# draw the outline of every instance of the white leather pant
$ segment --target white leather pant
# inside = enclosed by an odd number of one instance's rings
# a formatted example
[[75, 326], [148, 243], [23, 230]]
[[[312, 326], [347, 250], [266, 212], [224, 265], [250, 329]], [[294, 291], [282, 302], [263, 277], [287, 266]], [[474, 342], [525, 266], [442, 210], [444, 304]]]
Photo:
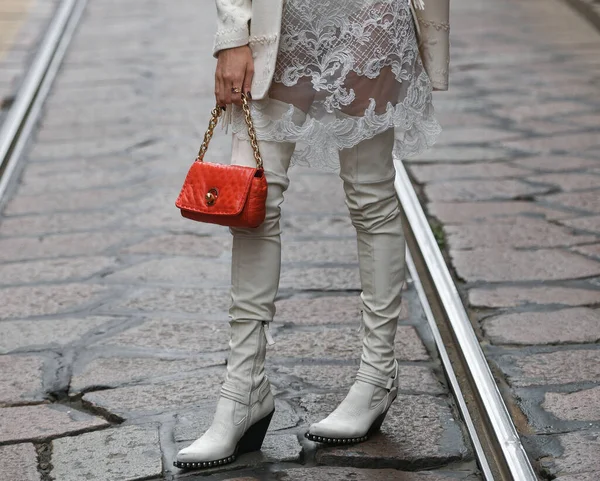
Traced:
[[[404, 277], [404, 240], [399, 211], [399, 202], [394, 186], [395, 171], [392, 158], [394, 134], [392, 129], [363, 142], [354, 147], [340, 152], [341, 177], [352, 222], [357, 231], [360, 272], [362, 288], [364, 338], [361, 369], [373, 370], [388, 377], [395, 369], [393, 345], [397, 322], [400, 313], [401, 293]], [[257, 229], [233, 229], [232, 280], [230, 317], [233, 321], [250, 320], [268, 322], [273, 320], [281, 268], [280, 211], [284, 193], [289, 186], [288, 171], [295, 144], [259, 141], [268, 183], [267, 212], [265, 222]], [[232, 164], [255, 166], [250, 143], [234, 135]], [[282, 105], [272, 102], [273, 108], [287, 109]]]

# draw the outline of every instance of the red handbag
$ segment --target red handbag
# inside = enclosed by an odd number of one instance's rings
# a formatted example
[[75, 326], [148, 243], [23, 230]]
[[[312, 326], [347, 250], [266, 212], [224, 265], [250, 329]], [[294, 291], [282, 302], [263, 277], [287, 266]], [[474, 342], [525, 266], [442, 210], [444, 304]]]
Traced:
[[212, 110], [210, 123], [197, 157], [189, 170], [176, 203], [183, 217], [199, 222], [210, 223], [233, 227], [256, 228], [263, 223], [266, 213], [266, 200], [268, 187], [248, 103], [246, 96], [242, 95], [242, 107], [244, 112], [256, 164], [256, 168], [236, 165], [227, 165], [204, 162], [204, 157], [222, 111], [218, 105]]

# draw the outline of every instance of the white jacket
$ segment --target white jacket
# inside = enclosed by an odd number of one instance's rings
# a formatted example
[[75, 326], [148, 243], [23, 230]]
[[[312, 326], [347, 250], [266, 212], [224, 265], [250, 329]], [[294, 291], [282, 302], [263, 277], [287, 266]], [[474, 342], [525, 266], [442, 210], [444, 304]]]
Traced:
[[[216, 56], [220, 50], [247, 45], [251, 47], [255, 63], [255, 73], [251, 91], [254, 99], [260, 99], [266, 96], [273, 78], [279, 42], [283, 7], [284, 0], [215, 0], [218, 14], [217, 29], [214, 45], [214, 55]], [[436, 90], [448, 90], [449, 38], [449, 0], [424, 0], [425, 6], [424, 10], [414, 9], [422, 59], [433, 85]]]

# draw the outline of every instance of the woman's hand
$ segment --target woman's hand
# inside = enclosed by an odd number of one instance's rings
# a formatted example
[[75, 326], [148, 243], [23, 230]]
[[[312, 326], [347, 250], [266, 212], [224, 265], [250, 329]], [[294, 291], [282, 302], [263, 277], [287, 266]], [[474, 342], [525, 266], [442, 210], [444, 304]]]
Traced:
[[[241, 91], [251, 99], [250, 91], [254, 72], [254, 63], [251, 50], [248, 46], [244, 46], [223, 50], [219, 52], [217, 66], [215, 76], [215, 94], [218, 105], [222, 107], [233, 103], [241, 106]], [[233, 89], [239, 89], [238, 93], [234, 93]]]

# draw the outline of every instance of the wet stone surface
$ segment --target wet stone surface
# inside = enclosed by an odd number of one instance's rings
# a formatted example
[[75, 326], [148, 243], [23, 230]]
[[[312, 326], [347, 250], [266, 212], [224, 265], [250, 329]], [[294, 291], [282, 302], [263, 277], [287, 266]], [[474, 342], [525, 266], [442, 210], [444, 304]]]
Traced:
[[[422, 395], [418, 396], [399, 395], [389, 412], [381, 432], [373, 436], [367, 443], [346, 447], [331, 447], [320, 445], [317, 454], [317, 461], [322, 464], [362, 467], [372, 466], [416, 469], [425, 464], [429, 466], [440, 466], [450, 462], [470, 457], [469, 450], [462, 441], [462, 435], [455, 422], [446, 399]], [[301, 398], [300, 405], [305, 409], [307, 425], [319, 421], [331, 411], [345, 396], [332, 394], [320, 395], [312, 394]]]
[[[266, 464], [299, 462], [302, 454], [302, 448], [296, 435], [288, 434], [267, 434], [262, 447], [261, 451], [244, 454], [239, 456], [234, 462], [222, 467], [203, 469], [201, 472], [208, 475], [251, 468], [257, 468]], [[184, 443], [178, 443], [177, 448], [181, 449], [187, 446], [189, 442]], [[182, 473], [179, 469], [174, 471]]]
[[318, 481], [326, 479], [334, 481], [429, 481], [464, 480], [474, 481], [479, 478], [467, 473], [455, 473], [449, 472], [445, 473], [423, 472], [404, 472], [393, 469], [369, 469], [324, 467], [320, 467], [313, 469], [301, 468], [282, 471], [278, 474], [278, 478], [282, 481]]

